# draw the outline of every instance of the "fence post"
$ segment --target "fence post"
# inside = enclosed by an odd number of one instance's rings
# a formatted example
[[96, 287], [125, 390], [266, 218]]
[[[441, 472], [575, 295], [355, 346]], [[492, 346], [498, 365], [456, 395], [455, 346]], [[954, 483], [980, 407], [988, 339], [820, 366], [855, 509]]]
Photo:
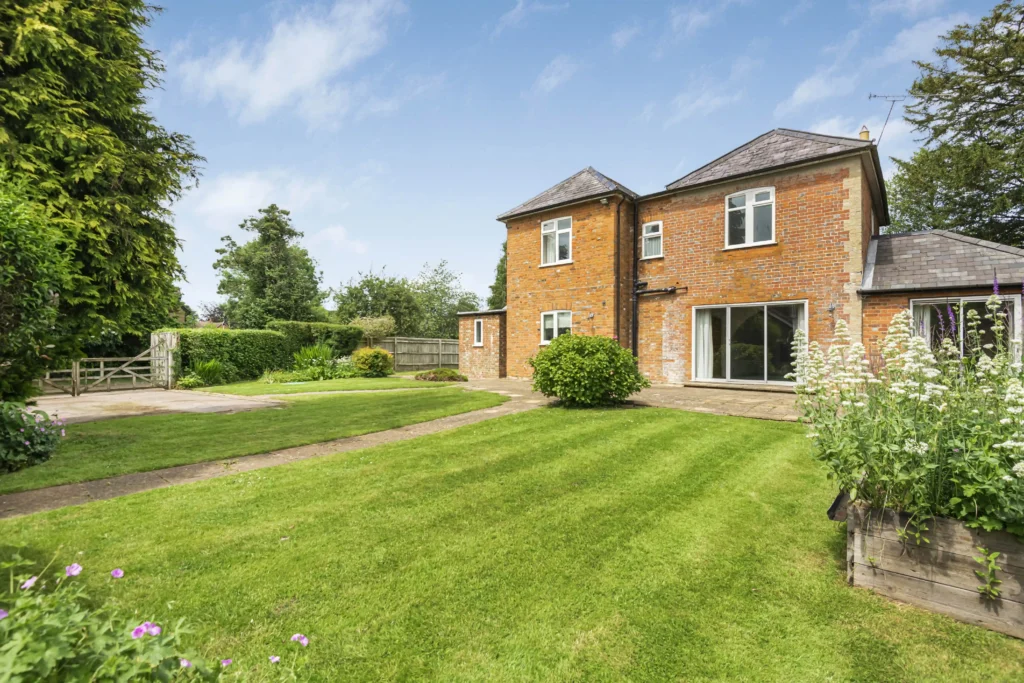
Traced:
[[79, 360], [72, 361], [72, 388], [71, 395], [76, 398], [79, 394]]
[[439, 338], [438, 340], [438, 368], [441, 368], [443, 364], [443, 340]]

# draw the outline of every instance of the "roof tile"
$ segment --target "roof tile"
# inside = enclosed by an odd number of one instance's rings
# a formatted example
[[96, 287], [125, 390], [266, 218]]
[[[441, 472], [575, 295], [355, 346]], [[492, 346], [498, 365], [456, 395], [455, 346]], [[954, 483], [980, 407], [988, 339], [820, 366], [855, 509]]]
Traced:
[[634, 199], [640, 195], [597, 171], [592, 167], [588, 167], [520, 205], [498, 216], [496, 220], [503, 221], [516, 216], [575, 201], [600, 196], [619, 191]]

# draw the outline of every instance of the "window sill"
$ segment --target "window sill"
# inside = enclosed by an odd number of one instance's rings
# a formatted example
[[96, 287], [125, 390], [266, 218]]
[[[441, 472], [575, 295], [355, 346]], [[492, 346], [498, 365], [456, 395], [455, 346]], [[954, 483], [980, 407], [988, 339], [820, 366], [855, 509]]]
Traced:
[[565, 261], [561, 261], [553, 263], [547, 264], [542, 264], [538, 267], [543, 268], [555, 267], [572, 264], [574, 260], [569, 260]]
[[479, 343], [479, 344], [474, 343], [473, 346], [475, 348], [481, 348], [485, 345], [483, 343]]
[[643, 261], [662, 259], [664, 258], [664, 255], [658, 255], [656, 256], [652, 256], [642, 257], [638, 260]]
[[769, 246], [774, 246], [778, 244], [777, 241], [760, 242], [740, 245], [728, 246], [722, 249], [725, 251], [738, 250]]

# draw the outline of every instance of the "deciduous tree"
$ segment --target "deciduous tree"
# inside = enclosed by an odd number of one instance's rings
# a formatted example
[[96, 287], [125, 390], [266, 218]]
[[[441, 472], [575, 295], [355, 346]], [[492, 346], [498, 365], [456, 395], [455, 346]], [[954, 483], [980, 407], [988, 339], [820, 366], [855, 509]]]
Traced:
[[490, 294], [487, 301], [487, 305], [489, 309], [494, 310], [503, 308], [506, 304], [506, 286], [507, 242], [503, 242], [501, 256], [495, 268], [495, 280], [490, 286]]

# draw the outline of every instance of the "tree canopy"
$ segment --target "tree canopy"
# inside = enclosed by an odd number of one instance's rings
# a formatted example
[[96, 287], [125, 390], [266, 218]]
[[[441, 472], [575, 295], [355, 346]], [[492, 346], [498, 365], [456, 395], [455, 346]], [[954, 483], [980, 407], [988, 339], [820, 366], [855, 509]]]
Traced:
[[113, 327], [121, 332], [149, 332], [138, 328], [143, 320], [175, 309], [179, 295], [173, 281], [184, 274], [176, 254], [179, 244], [170, 220], [169, 206], [197, 176], [201, 160], [188, 136], [164, 130], [146, 110], [146, 92], [159, 85], [163, 66], [156, 53], [145, 46], [142, 35], [154, 10], [142, 0], [65, 0], [61, 2], [0, 2], [0, 168], [24, 184], [29, 200], [62, 234], [61, 248], [67, 253], [71, 277], [61, 296], [59, 322], [65, 337], [73, 342]]
[[240, 246], [229, 236], [222, 237], [223, 246], [216, 252], [222, 256], [214, 264], [221, 277], [217, 292], [228, 297], [222, 305], [224, 319], [234, 328], [263, 328], [269, 320], [315, 321], [322, 318], [321, 305], [328, 293], [320, 289], [321, 276], [316, 270], [316, 264], [305, 249], [296, 244], [303, 233], [293, 228], [288, 211], [273, 204], [259, 210], [259, 215], [245, 219], [239, 226], [244, 231], [255, 233], [255, 238]]
[[458, 337], [458, 323], [457, 312], [462, 311], [470, 311], [479, 308], [480, 302], [478, 296], [462, 287], [461, 276], [449, 268], [447, 262], [443, 260], [435, 266], [426, 265], [414, 282], [415, 290], [420, 303], [421, 313], [417, 334], [422, 337], [454, 339]]
[[506, 284], [507, 277], [506, 273], [507, 257], [507, 241], [502, 244], [501, 256], [495, 268], [495, 280], [490, 286], [490, 293], [487, 302], [488, 309], [494, 310], [503, 308], [506, 304], [507, 295]]
[[921, 72], [909, 91], [914, 101], [907, 108], [906, 118], [923, 137], [924, 146], [908, 161], [895, 160], [898, 169], [891, 183], [892, 230], [905, 231], [940, 228], [1017, 246], [1024, 246], [1024, 32], [1024, 4], [1013, 0], [999, 3], [990, 14], [973, 25], [959, 25], [945, 35], [936, 51], [936, 62], [916, 62]]

